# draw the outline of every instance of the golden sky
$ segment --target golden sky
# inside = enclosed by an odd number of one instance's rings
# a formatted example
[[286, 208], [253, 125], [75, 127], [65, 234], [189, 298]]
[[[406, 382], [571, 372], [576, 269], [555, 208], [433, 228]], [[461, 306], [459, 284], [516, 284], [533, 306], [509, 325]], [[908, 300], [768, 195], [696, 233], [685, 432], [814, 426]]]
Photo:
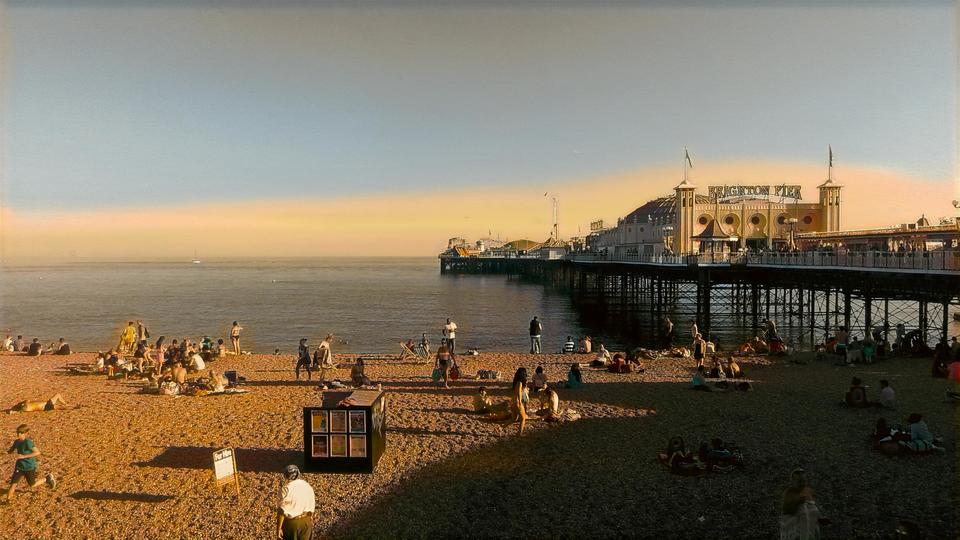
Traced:
[[[115, 260], [190, 259], [196, 249], [201, 258], [331, 256], [432, 256], [444, 248], [448, 237], [461, 236], [472, 240], [489, 234], [506, 239], [527, 238], [540, 241], [550, 234], [551, 195], [560, 198], [560, 236], [568, 237], [589, 229], [589, 222], [600, 218], [612, 223], [649, 199], [670, 193], [683, 174], [679, 166], [652, 168], [599, 177], [566, 179], [549, 184], [515, 187], [447, 189], [359, 197], [348, 196], [325, 199], [268, 200], [171, 206], [121, 207], [93, 210], [30, 212], [6, 209], [5, 246], [7, 261], [108, 259]], [[941, 216], [954, 215], [950, 202], [959, 192], [949, 181], [926, 181], [895, 172], [855, 167], [835, 167], [834, 176], [844, 187], [843, 229], [873, 227], [914, 221], [923, 213], [933, 222]], [[817, 200], [816, 186], [825, 180], [826, 167], [783, 163], [731, 163], [697, 166], [690, 173], [690, 180], [705, 194], [707, 184], [801, 184], [807, 201]]]

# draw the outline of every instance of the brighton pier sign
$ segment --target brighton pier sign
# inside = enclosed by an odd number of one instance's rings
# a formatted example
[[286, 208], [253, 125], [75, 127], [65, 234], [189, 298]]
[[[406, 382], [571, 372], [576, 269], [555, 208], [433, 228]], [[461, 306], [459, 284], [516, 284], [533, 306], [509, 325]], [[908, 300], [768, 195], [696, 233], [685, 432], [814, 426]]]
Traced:
[[753, 199], [770, 200], [771, 198], [784, 199], [792, 199], [798, 202], [801, 198], [801, 186], [797, 185], [779, 185], [775, 186], [763, 185], [725, 185], [721, 186], [708, 186], [708, 195], [713, 201], [722, 202], [737, 199]]

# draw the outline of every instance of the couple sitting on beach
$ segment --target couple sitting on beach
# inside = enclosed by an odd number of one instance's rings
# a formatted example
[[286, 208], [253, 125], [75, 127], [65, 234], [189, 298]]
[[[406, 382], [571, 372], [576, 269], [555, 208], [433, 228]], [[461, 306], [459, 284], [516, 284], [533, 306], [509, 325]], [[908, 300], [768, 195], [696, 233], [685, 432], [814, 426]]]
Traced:
[[[709, 386], [705, 377], [705, 371], [702, 365], [694, 371], [691, 383], [692, 383], [691, 389], [699, 391], [725, 391], [731, 388], [742, 391], [746, 391], [751, 389], [750, 383], [743, 381], [733, 385], [726, 380], [726, 371], [721, 371], [724, 375], [721, 379], [715, 383], [713, 387]], [[720, 369], [719, 367], [714, 369]]]
[[[516, 372], [509, 393], [509, 398], [505, 401], [494, 404], [487, 394], [486, 388], [481, 387], [474, 397], [474, 409], [477, 413], [486, 414], [488, 419], [495, 422], [508, 424], [517, 423], [519, 427], [519, 433], [522, 434], [529, 416], [527, 409], [530, 398], [529, 393], [528, 373], [526, 368], [520, 367]], [[544, 386], [538, 392], [540, 405], [535, 414], [543, 416], [546, 421], [556, 421], [560, 420], [559, 397], [554, 390]]]
[[738, 363], [731, 357], [726, 360], [727, 364], [725, 367], [721, 359], [714, 357], [713, 360], [713, 366], [706, 375], [710, 378], [739, 378], [743, 377], [743, 373]]
[[907, 428], [892, 427], [888, 425], [885, 419], [881, 418], [877, 420], [875, 430], [870, 436], [875, 449], [889, 455], [901, 453], [916, 454], [933, 452], [940, 453], [945, 452], [942, 440], [931, 433], [921, 414], [912, 412], [907, 421]]
[[866, 392], [867, 388], [858, 377], [853, 377], [851, 381], [851, 385], [844, 397], [844, 405], [855, 408], [868, 407], [884, 407], [893, 410], [896, 406], [895, 392], [889, 385], [888, 380], [881, 380], [880, 383], [881, 388], [879, 401], [870, 401], [867, 396]]
[[743, 456], [738, 448], [717, 438], [713, 438], [709, 445], [705, 442], [701, 444], [696, 454], [687, 450], [682, 437], [674, 436], [668, 443], [666, 451], [658, 455], [658, 460], [669, 468], [672, 473], [684, 476], [694, 476], [709, 472], [728, 473], [738, 466], [743, 467]]

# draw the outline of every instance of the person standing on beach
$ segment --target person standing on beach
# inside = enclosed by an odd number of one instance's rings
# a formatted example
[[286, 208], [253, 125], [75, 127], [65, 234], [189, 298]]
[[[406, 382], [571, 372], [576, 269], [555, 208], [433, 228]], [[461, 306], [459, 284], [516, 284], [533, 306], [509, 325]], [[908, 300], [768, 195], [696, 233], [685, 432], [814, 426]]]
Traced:
[[[36, 458], [41, 455], [40, 451], [29, 437], [29, 428], [26, 424], [22, 424], [17, 427], [17, 438], [8, 450], [7, 454], [16, 452], [17, 456], [13, 473], [7, 493], [7, 501], [12, 502], [15, 495], [16, 487], [21, 478], [25, 478], [31, 488], [37, 487], [45, 481], [38, 479], [38, 467]], [[47, 485], [53, 490], [57, 484], [52, 474], [48, 473], [45, 478]]]
[[295, 368], [296, 380], [299, 380], [301, 368], [305, 368], [308, 376], [308, 380], [312, 380], [311, 361], [310, 353], [307, 344], [307, 338], [302, 338], [299, 343], [298, 352], [298, 360]]
[[693, 348], [693, 354], [696, 361], [698, 370], [702, 368], [706, 350], [706, 343], [703, 339], [701, 334], [697, 333], [694, 337]]
[[455, 353], [455, 349], [456, 335], [457, 326], [455, 322], [452, 322], [450, 318], [446, 318], [446, 324], [443, 331], [444, 336], [447, 342], [447, 348], [451, 354]]
[[230, 334], [232, 346], [233, 346], [233, 354], [237, 356], [241, 355], [240, 342], [240, 335], [243, 328], [239, 325], [238, 321], [233, 321], [233, 322]]
[[133, 348], [136, 341], [137, 331], [133, 321], [129, 321], [127, 325], [122, 332], [117, 349], [120, 354], [128, 354], [133, 352]]
[[136, 339], [138, 343], [150, 338], [149, 332], [141, 320], [137, 320], [136, 323], [137, 336]]
[[304, 480], [300, 478], [300, 469], [294, 465], [289, 465], [283, 470], [286, 483], [281, 490], [281, 501], [277, 511], [277, 538], [281, 540], [311, 540], [313, 533], [313, 523], [312, 518], [316, 508], [315, 493], [311, 486]]
[[669, 316], [664, 316], [664, 340], [663, 347], [666, 349], [671, 349], [674, 335], [674, 325]]
[[530, 351], [531, 354], [541, 354], [541, 343], [542, 325], [536, 316], [534, 316], [529, 325], [529, 330], [531, 346]]

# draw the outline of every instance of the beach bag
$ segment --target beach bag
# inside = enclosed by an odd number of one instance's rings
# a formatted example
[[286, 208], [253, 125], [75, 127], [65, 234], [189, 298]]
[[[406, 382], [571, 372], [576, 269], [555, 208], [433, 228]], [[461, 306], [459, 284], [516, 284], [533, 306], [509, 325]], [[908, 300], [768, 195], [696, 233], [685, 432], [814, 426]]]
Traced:
[[438, 382], [441, 378], [442, 376], [442, 372], [440, 368], [436, 367], [433, 371], [431, 377], [434, 382]]
[[459, 366], [455, 363], [454, 363], [450, 370], [449, 376], [451, 380], [455, 381], [460, 378], [460, 371]]

